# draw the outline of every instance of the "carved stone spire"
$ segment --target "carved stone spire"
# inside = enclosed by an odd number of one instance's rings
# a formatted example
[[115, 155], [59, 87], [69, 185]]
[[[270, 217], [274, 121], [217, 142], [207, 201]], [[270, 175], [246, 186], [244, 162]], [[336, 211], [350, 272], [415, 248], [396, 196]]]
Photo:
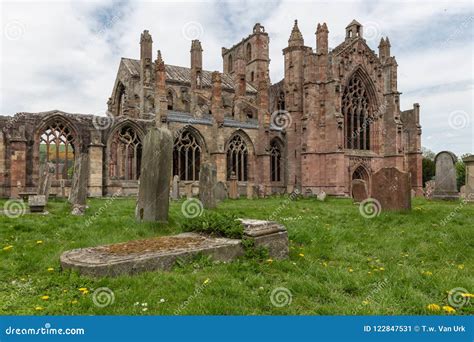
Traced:
[[303, 46], [304, 44], [304, 40], [302, 35], [299, 29], [297, 19], [296, 21], [295, 19], [294, 24], [288, 43], [289, 43], [289, 46]]

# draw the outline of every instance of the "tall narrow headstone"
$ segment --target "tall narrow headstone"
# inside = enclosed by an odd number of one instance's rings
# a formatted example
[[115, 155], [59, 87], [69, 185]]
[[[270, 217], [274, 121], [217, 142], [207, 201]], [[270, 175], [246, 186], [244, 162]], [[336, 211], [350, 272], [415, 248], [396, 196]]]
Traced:
[[177, 175], [176, 174], [173, 178], [172, 185], [171, 198], [174, 200], [178, 200], [179, 198], [179, 176]]
[[237, 199], [239, 195], [238, 193], [238, 189], [237, 178], [234, 172], [232, 172], [229, 182], [229, 198], [232, 199]]
[[165, 223], [168, 221], [169, 201], [172, 160], [173, 141], [171, 132], [166, 128], [152, 128], [145, 136], [143, 145], [142, 160], [139, 189], [136, 212], [136, 217], [138, 221], [153, 222], [161, 222]]
[[204, 208], [212, 209], [216, 207], [215, 187], [217, 183], [217, 170], [215, 166], [209, 163], [205, 163], [201, 165], [199, 176], [199, 197], [202, 203]]
[[372, 186], [371, 197], [378, 201], [382, 211], [400, 211], [411, 210], [411, 182], [409, 173], [400, 171], [396, 167], [383, 168], [372, 175]]
[[228, 196], [227, 192], [227, 188], [224, 182], [220, 181], [218, 182], [217, 183], [215, 189], [215, 195], [217, 202], [225, 200]]
[[40, 176], [38, 188], [38, 192], [37, 190], [38, 195], [44, 195], [47, 202], [49, 195], [51, 183], [51, 175], [49, 166], [47, 163], [41, 168], [40, 172]]
[[77, 215], [81, 215], [84, 213], [86, 206], [89, 172], [88, 173], [89, 155], [87, 152], [80, 152], [78, 156], [76, 156], [75, 161], [71, 190], [69, 197], [69, 201], [72, 205], [72, 214]]
[[458, 199], [459, 195], [457, 188], [455, 163], [457, 159], [455, 155], [451, 152], [447, 151], [442, 151], [436, 155], [435, 160], [435, 187], [433, 195], [433, 199], [454, 200]]

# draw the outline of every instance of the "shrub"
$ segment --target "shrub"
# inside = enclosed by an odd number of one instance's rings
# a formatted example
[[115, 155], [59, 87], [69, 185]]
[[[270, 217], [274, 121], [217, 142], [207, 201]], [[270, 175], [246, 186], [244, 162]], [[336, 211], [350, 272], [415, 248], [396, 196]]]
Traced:
[[237, 220], [236, 216], [228, 214], [222, 214], [214, 212], [205, 212], [200, 216], [187, 220], [183, 223], [182, 227], [184, 231], [205, 233], [210, 235], [229, 238], [242, 239], [244, 230], [241, 223]]

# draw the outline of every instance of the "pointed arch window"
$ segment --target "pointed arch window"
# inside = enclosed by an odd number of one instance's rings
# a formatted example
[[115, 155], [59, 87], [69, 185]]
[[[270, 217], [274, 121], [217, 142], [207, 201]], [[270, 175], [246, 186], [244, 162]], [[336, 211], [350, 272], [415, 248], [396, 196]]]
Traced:
[[185, 130], [175, 139], [173, 155], [173, 175], [178, 175], [181, 181], [195, 181], [199, 180], [199, 175], [201, 159], [201, 148], [195, 135], [190, 130]]
[[228, 60], [228, 71], [230, 74], [233, 70], [233, 59], [232, 55], [229, 55]]
[[272, 182], [278, 182], [282, 181], [283, 177], [283, 168], [282, 161], [283, 163], [282, 156], [282, 150], [281, 146], [277, 141], [273, 140], [270, 145], [270, 168], [271, 173], [270, 178]]
[[109, 175], [111, 179], [132, 180], [138, 180], [140, 175], [142, 148], [142, 143], [140, 138], [136, 131], [133, 127], [127, 125], [117, 130], [112, 139], [110, 148], [109, 161]]
[[248, 149], [246, 143], [240, 135], [235, 135], [229, 143], [227, 149], [227, 178], [229, 179], [233, 172], [239, 181], [248, 181]]
[[342, 101], [342, 110], [345, 122], [345, 148], [357, 150], [370, 150], [371, 146], [370, 136], [371, 128], [371, 105], [366, 86], [360, 77], [357, 74], [352, 76], [344, 90]]
[[247, 62], [250, 62], [252, 58], [252, 47], [250, 43], [248, 43], [246, 49], [246, 58]]
[[72, 177], [74, 166], [74, 142], [75, 138], [70, 128], [60, 120], [51, 123], [44, 129], [40, 136], [39, 149], [40, 165], [43, 167], [48, 167], [51, 172], [52, 170], [56, 180], [67, 179], [71, 179]]
[[174, 108], [174, 99], [172, 91], [168, 91], [167, 96], [167, 109], [169, 110], [173, 110]]

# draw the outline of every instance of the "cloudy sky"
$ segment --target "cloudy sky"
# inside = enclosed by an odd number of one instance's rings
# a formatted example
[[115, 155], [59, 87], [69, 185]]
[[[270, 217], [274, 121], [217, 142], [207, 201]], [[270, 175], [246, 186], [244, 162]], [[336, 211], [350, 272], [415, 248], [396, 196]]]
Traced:
[[142, 29], [148, 29], [153, 36], [155, 59], [157, 49], [161, 50], [167, 64], [189, 66], [190, 39], [198, 38], [202, 41], [204, 52], [204, 69], [222, 71], [221, 46], [229, 47], [250, 33], [254, 24], [259, 21], [270, 35], [271, 81], [276, 83], [283, 77], [283, 60], [281, 51], [286, 45], [294, 20], [297, 18], [307, 46], [315, 47], [315, 30], [318, 22], [326, 22], [329, 28], [330, 46], [335, 47], [343, 40], [345, 26], [354, 18], [364, 25], [364, 35], [369, 45], [376, 51], [381, 36], [389, 36], [392, 46], [392, 54], [396, 56], [399, 66], [399, 89], [403, 94], [401, 98], [401, 109], [410, 109], [415, 101], [421, 104], [422, 144], [436, 152], [449, 149], [457, 154], [474, 153], [473, 74], [473, 47], [474, 7], [471, 1], [304, 1], [198, 1], [21, 1], [1, 1], [1, 38], [0, 115], [11, 115], [21, 111], [45, 111], [55, 109], [76, 113], [103, 113], [112, 88], [120, 57], [139, 58], [139, 39]]

